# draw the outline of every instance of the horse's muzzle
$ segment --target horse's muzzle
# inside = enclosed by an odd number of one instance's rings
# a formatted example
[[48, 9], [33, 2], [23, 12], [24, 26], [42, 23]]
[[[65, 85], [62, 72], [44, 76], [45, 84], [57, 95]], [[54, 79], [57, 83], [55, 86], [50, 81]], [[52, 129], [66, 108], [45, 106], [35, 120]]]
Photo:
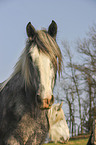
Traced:
[[43, 109], [49, 109], [54, 102], [54, 98], [53, 94], [50, 98], [46, 98], [42, 100], [42, 104], [40, 108]]

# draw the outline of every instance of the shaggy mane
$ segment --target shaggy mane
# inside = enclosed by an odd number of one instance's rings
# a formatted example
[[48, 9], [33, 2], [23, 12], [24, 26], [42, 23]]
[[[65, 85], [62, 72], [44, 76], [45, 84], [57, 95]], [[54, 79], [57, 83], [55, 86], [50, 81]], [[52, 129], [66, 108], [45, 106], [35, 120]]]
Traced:
[[26, 46], [18, 61], [15, 66], [15, 68], [12, 74], [7, 80], [0, 84], [0, 92], [3, 89], [10, 79], [14, 76], [19, 72], [21, 72], [22, 75], [24, 79], [24, 83], [25, 81], [28, 86], [30, 84], [30, 80], [32, 80], [32, 78], [30, 68], [30, 60], [29, 62], [30, 54], [30, 49], [36, 45], [37, 45], [37, 46], [39, 50], [40, 51], [48, 56], [53, 64], [54, 68], [56, 72], [58, 71], [60, 77], [61, 67], [62, 59], [62, 55], [60, 49], [55, 40], [55, 39], [50, 36], [47, 32], [48, 31], [42, 30], [39, 31], [37, 31], [36, 36], [33, 40], [27, 40]]

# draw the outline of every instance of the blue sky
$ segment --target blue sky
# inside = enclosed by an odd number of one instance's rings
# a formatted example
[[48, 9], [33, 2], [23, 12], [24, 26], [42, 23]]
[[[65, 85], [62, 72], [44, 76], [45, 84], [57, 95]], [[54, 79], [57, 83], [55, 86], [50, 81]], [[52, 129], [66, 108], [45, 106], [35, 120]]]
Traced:
[[48, 27], [52, 20], [55, 20], [58, 26], [57, 42], [62, 50], [63, 48], [61, 44], [61, 43], [64, 39], [70, 42], [74, 42], [75, 40], [79, 38], [83, 38], [88, 30], [90, 29], [88, 28], [94, 24], [92, 23], [96, 23], [96, 0], [0, 0], [0, 82], [1, 82], [8, 78], [12, 72], [13, 68], [19, 57], [22, 51], [25, 46], [27, 37], [26, 32], [26, 26], [29, 21], [33, 24], [36, 29], [47, 28], [49, 28]]

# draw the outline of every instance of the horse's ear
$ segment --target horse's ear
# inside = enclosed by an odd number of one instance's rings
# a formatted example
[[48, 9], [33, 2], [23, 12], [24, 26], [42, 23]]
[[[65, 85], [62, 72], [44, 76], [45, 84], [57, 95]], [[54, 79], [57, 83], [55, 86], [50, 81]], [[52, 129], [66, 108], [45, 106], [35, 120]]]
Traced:
[[31, 23], [32, 22], [29, 22], [26, 27], [27, 36], [28, 36], [31, 41], [34, 37], [36, 33], [35, 29]]
[[62, 103], [58, 106], [58, 110], [56, 111], [58, 111], [62, 108], [63, 102], [60, 102]]
[[52, 20], [52, 21], [48, 29], [48, 33], [55, 39], [56, 39], [57, 30], [57, 26], [56, 22]]

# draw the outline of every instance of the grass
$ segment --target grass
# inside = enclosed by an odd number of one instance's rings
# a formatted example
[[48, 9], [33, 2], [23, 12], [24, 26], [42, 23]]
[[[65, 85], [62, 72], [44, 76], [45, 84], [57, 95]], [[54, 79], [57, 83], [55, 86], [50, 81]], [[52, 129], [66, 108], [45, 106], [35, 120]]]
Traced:
[[88, 140], [89, 139], [81, 139], [77, 140], [70, 140], [65, 144], [57, 143], [55, 144], [56, 143], [52, 143], [42, 144], [45, 145], [86, 145]]

